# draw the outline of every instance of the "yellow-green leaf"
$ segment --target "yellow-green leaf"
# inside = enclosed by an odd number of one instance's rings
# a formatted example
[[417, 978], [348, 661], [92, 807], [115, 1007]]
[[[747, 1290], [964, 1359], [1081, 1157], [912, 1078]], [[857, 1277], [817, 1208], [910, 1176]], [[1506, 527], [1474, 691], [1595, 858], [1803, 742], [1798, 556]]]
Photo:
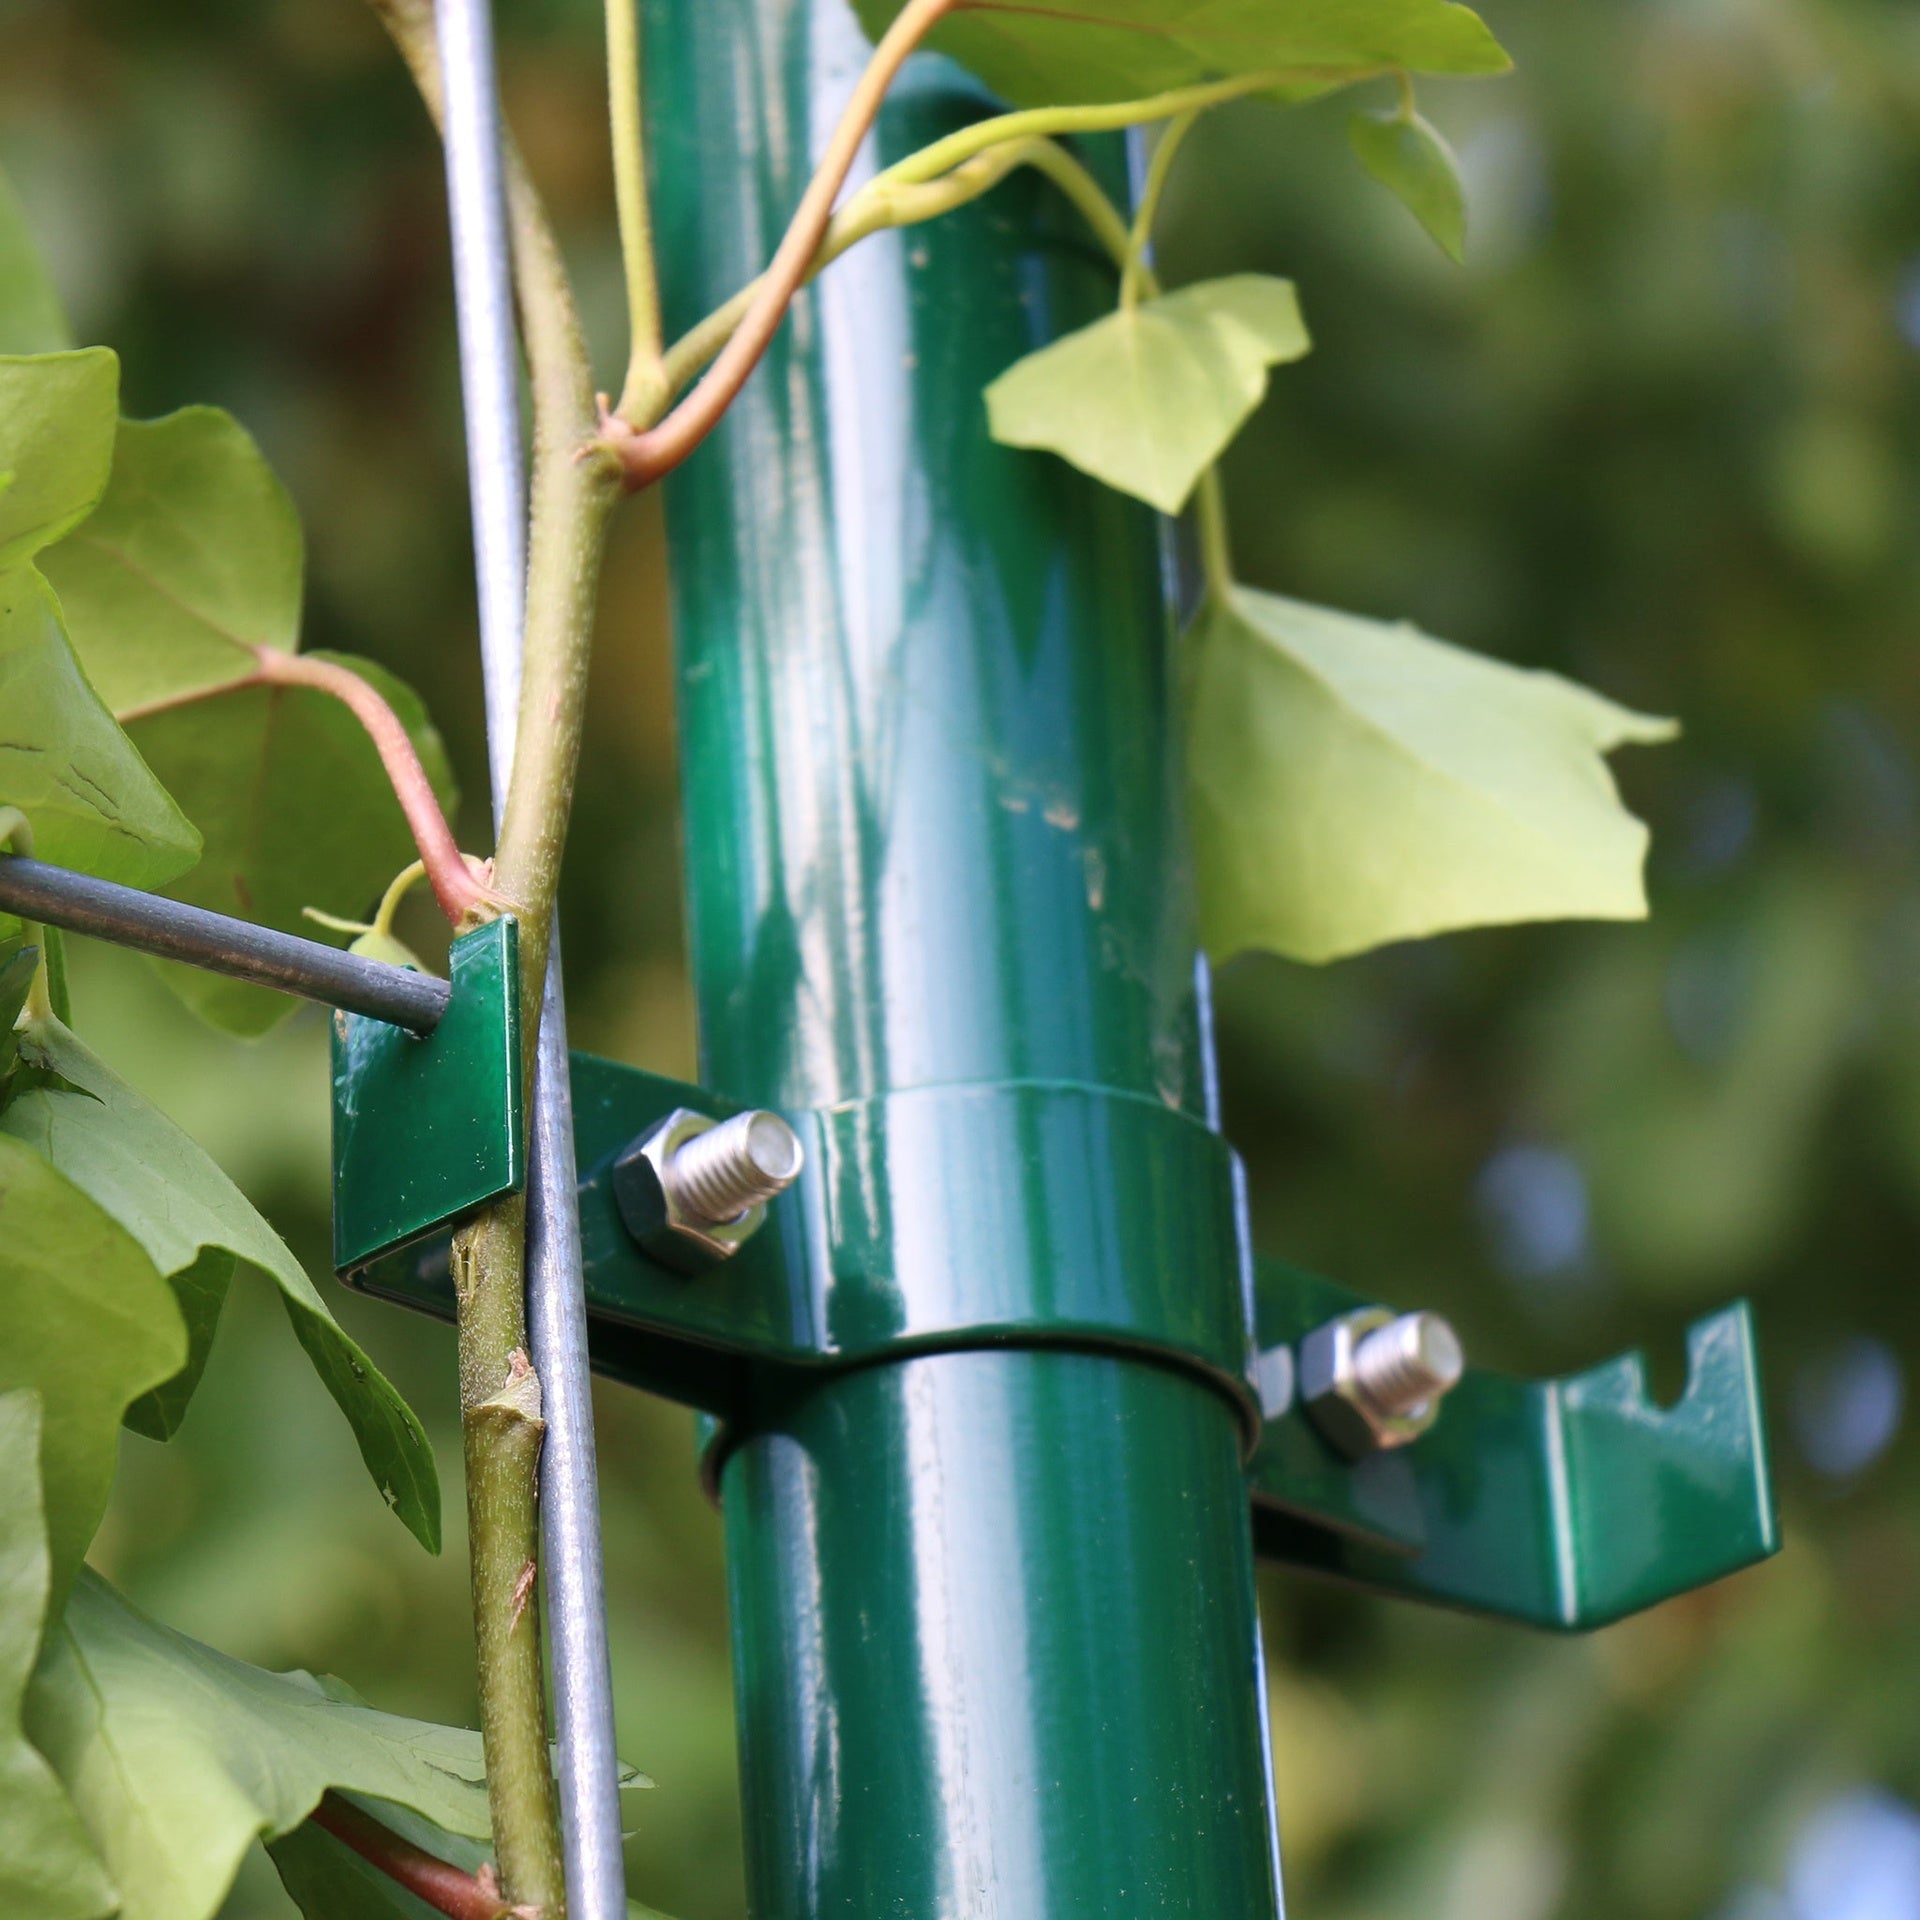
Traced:
[[1350, 143], [1368, 172], [1405, 204], [1444, 252], [1458, 264], [1464, 259], [1467, 213], [1465, 195], [1451, 147], [1437, 129], [1418, 114], [1395, 111], [1384, 114], [1354, 113], [1347, 122]]
[[13, 568], [68, 532], [92, 509], [107, 483], [113, 449], [118, 388], [118, 360], [105, 348], [39, 355], [0, 357], [0, 572]]
[[174, 1296], [141, 1245], [106, 1211], [24, 1142], [0, 1133], [0, 1390], [35, 1389], [42, 1405], [41, 1463], [55, 1605], [62, 1599], [102, 1515], [115, 1469], [121, 1421], [128, 1404], [177, 1373], [187, 1359], [187, 1335]]
[[154, 421], [121, 423], [108, 484], [96, 510], [41, 563], [62, 602], [73, 644], [100, 696], [121, 714], [224, 686], [254, 671], [253, 645], [291, 651], [299, 645], [304, 545], [295, 506], [254, 442], [232, 416], [214, 407], [192, 407]]
[[24, 1695], [41, 1648], [51, 1594], [51, 1569], [41, 1490], [41, 1404], [36, 1392], [16, 1390], [0, 1394], [0, 1910], [11, 1920], [97, 1920], [119, 1908], [118, 1897], [68, 1795], [50, 1766], [25, 1736], [21, 1718]]
[[[1027, 0], [971, 0], [944, 21], [927, 43], [967, 64], [996, 92], [1017, 106], [1132, 99], [1224, 76], [1278, 70], [1290, 77], [1277, 91], [1301, 95], [1394, 67], [1423, 72], [1490, 73], [1506, 70], [1509, 60], [1477, 14], [1448, 0], [1340, 0], [1340, 4], [1268, 0], [1068, 0], [1044, 7]], [[900, 11], [903, 0], [857, 0], [861, 20], [876, 39]]]
[[97, 1848], [123, 1890], [122, 1920], [208, 1920], [220, 1907], [247, 1846], [296, 1828], [329, 1788], [345, 1788], [414, 1808], [448, 1830], [483, 1839], [489, 1831], [479, 1735], [386, 1715], [344, 1698], [304, 1673], [270, 1674], [219, 1653], [147, 1619], [89, 1570], [82, 1575], [29, 1694], [27, 1730], [65, 1784]]
[[154, 888], [192, 868], [200, 854], [201, 838], [90, 687], [69, 647], [55, 598], [35, 568], [26, 564], [0, 574], [0, 804], [22, 808], [32, 825], [38, 857], [140, 888]]
[[40, 1070], [41, 1081], [0, 1110], [0, 1134], [26, 1142], [137, 1240], [158, 1270], [170, 1277], [192, 1341], [159, 1392], [142, 1400], [135, 1420], [143, 1430], [163, 1437], [176, 1424], [205, 1358], [236, 1259], [278, 1288], [296, 1337], [354, 1432], [364, 1463], [388, 1504], [430, 1552], [440, 1545], [439, 1489], [431, 1447], [415, 1414], [331, 1314], [293, 1253], [220, 1169], [191, 1138], [121, 1081], [58, 1021], [33, 1021], [19, 1042], [22, 1061]]
[[1188, 673], [1188, 773], [1204, 942], [1217, 960], [1254, 947], [1314, 963], [1457, 928], [1535, 920], [1643, 917], [1645, 828], [1622, 808], [1602, 755], [1615, 746], [1673, 738], [1675, 723], [1635, 713], [1548, 672], [1519, 670], [1430, 638], [1408, 625], [1388, 625], [1237, 587], [1205, 613], [1191, 637]]
[[985, 390], [991, 434], [1003, 444], [1055, 451], [1084, 471], [1171, 514], [1180, 511], [1199, 479], [1266, 394], [1269, 367], [1302, 357], [1311, 347], [1292, 283], [1266, 275], [1244, 274], [1203, 282], [1110, 315], [1019, 361]]

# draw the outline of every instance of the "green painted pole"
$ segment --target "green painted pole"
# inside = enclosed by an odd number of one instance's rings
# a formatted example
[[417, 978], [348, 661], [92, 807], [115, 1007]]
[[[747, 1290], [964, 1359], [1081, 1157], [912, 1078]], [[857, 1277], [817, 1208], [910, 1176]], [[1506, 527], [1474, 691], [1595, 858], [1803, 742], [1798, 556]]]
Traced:
[[[949, 1272], [952, 1244], [926, 1245], [926, 1220], [964, 1221], [982, 1274], [1016, 1272], [1037, 1306], [1117, 1228], [1128, 1191], [1165, 1174], [1117, 1149], [1097, 1115], [1138, 1104], [1205, 1124], [1192, 917], [1169, 708], [1169, 637], [1153, 522], [1056, 462], [990, 444], [979, 390], [1020, 353], [1111, 302], [1112, 271], [1041, 184], [1016, 178], [975, 209], [858, 249], [808, 294], [721, 433], [670, 485], [686, 848], [705, 1081], [744, 1101], [863, 1115], [863, 1153], [828, 1171], [829, 1204], [873, 1218], [872, 1274], [908, 1308], [921, 1272]], [[1216, 1378], [1137, 1352], [974, 1343], [966, 1340], [767, 1388], [730, 1435], [722, 1473], [750, 1880], [756, 1920], [1093, 1920], [1132, 1914], [1275, 1920], [1280, 1906], [1239, 1408]], [[767, 257], [865, 48], [844, 0], [653, 0], [647, 40], [659, 225], [677, 326], [734, 291]], [[1096, 1115], [1071, 1151], [1034, 1137], [1032, 1179], [1013, 1188], [939, 1119], [957, 1096], [1018, 1114], [1011, 1088], [1086, 1089]], [[878, 144], [890, 159], [984, 110], [956, 68], [923, 58], [886, 114]], [[1238, 1275], [1217, 1261], [1190, 1284], [1237, 1290]], [[1053, 1191], [1092, 1197], [1068, 1216], [1046, 1202]]]

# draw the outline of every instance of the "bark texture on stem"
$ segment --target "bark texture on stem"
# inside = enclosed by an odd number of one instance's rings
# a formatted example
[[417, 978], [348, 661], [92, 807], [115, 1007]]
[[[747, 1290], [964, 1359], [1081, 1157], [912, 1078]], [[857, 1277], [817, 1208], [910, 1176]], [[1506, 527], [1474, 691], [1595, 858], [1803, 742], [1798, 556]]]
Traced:
[[[505, 170], [515, 283], [533, 401], [534, 443], [524, 672], [514, 769], [495, 866], [495, 884], [519, 912], [524, 1029], [531, 1080], [559, 868], [576, 769], [600, 550], [608, 514], [620, 491], [614, 462], [587, 451], [598, 418], [583, 339], [561, 253], [525, 167], [509, 145]], [[459, 1305], [459, 1358], [480, 1701], [495, 1849], [507, 1901], [557, 1916], [565, 1901], [557, 1801], [551, 1766], [538, 1608], [539, 1381], [526, 1359], [524, 1200], [516, 1196], [486, 1211], [455, 1235], [453, 1258]], [[437, 121], [441, 83], [430, 0], [373, 0]]]

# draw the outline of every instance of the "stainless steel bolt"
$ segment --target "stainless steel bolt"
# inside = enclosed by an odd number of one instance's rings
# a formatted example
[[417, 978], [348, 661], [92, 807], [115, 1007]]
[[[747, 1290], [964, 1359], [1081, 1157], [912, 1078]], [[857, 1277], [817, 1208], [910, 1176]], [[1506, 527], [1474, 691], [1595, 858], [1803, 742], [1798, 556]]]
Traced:
[[786, 1189], [800, 1173], [804, 1154], [797, 1134], [777, 1113], [761, 1110], [741, 1114], [684, 1140], [665, 1161], [661, 1172], [669, 1199], [690, 1218], [709, 1225], [731, 1224]]
[[729, 1259], [761, 1225], [767, 1203], [794, 1182], [803, 1168], [804, 1152], [796, 1132], [778, 1114], [755, 1110], [721, 1123], [690, 1109], [676, 1109], [617, 1155], [610, 1172], [614, 1198], [630, 1235], [653, 1258], [692, 1274]]
[[1400, 1315], [1375, 1307], [1343, 1315], [1308, 1334], [1300, 1348], [1300, 1397], [1309, 1415], [1327, 1439], [1351, 1458], [1407, 1444], [1432, 1427], [1442, 1400], [1464, 1373], [1464, 1358], [1457, 1336], [1443, 1317], [1426, 1311]]
[[1388, 1416], [1416, 1415], [1457, 1384], [1464, 1370], [1464, 1356], [1457, 1336], [1446, 1319], [1428, 1310], [1401, 1315], [1361, 1338], [1352, 1352], [1356, 1387], [1377, 1410]]

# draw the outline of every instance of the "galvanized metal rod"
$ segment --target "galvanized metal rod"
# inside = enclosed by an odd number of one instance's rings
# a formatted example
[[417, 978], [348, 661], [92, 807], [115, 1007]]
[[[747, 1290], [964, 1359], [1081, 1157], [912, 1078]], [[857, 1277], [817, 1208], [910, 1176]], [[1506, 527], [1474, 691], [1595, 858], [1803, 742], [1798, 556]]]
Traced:
[[445, 1012], [451, 989], [445, 980], [22, 856], [0, 855], [0, 911], [371, 1017], [423, 1034], [431, 1031]]
[[[557, 928], [549, 952], [532, 1084], [527, 1256], [527, 1326], [548, 1425], [541, 1465], [541, 1506], [569, 1920], [624, 1920], [626, 1909], [616, 1749], [607, 1635], [563, 986]], [[445, 141], [495, 825], [505, 807], [517, 728], [524, 626], [526, 514], [517, 357], [501, 169], [501, 140], [489, 0], [435, 0], [445, 103]]]

